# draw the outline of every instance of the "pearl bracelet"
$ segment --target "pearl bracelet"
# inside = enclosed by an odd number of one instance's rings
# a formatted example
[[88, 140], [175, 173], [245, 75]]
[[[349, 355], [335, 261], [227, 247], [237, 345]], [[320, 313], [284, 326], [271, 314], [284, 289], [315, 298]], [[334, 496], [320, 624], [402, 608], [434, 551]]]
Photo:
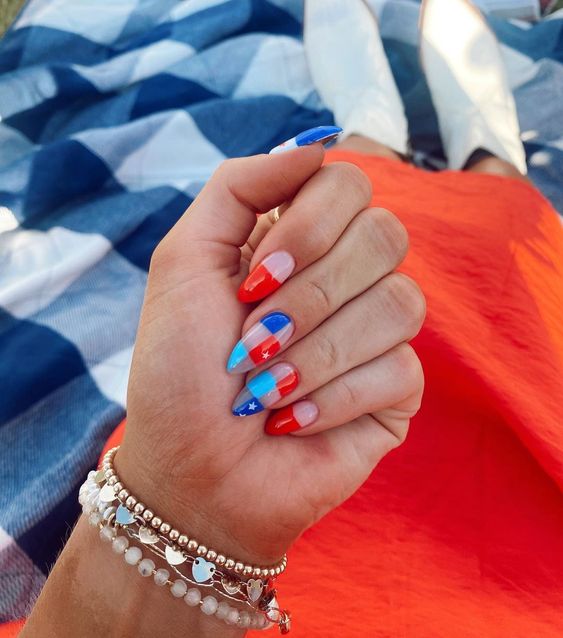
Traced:
[[[107, 513], [107, 505], [99, 500], [99, 486], [93, 481], [93, 471], [87, 481], [80, 487], [79, 500], [83, 512], [88, 518], [90, 524], [99, 529], [101, 541], [110, 542], [115, 553], [124, 555], [124, 559], [127, 564], [137, 567], [142, 577], [152, 577], [155, 584], [160, 587], [168, 586], [172, 596], [183, 599], [190, 607], [199, 606], [203, 614], [215, 616], [229, 625], [235, 625], [241, 628], [266, 629], [278, 623], [281, 633], [289, 633], [289, 617], [283, 626], [279, 623], [280, 613], [276, 607], [258, 611], [247, 611], [238, 609], [225, 602], [220, 602], [213, 596], [203, 596], [201, 591], [194, 587], [189, 588], [183, 579], [171, 581], [169, 569], [157, 568], [154, 561], [144, 557], [141, 549], [137, 546], [131, 545], [127, 536], [118, 535], [117, 531], [108, 520], [113, 516]], [[99, 510], [104, 509], [104, 514]]]
[[120, 446], [116, 446], [107, 452], [102, 462], [102, 467], [97, 476], [98, 483], [105, 479], [107, 486], [103, 488], [100, 498], [106, 502], [110, 503], [117, 498], [126, 508], [142, 518], [155, 529], [183, 550], [195, 555], [203, 557], [221, 567], [238, 575], [263, 579], [274, 578], [282, 574], [287, 565], [287, 558], [285, 554], [278, 563], [269, 567], [265, 567], [250, 565], [226, 556], [208, 548], [174, 528], [142, 503], [125, 488], [113, 465], [113, 459]]

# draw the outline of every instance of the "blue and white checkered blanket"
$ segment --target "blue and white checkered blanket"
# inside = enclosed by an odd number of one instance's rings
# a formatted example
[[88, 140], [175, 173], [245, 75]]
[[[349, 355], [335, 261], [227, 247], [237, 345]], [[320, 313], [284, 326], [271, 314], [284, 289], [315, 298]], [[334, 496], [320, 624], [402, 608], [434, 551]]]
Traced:
[[[225, 157], [260, 153], [307, 127], [333, 122], [311, 85], [301, 41], [302, 0], [31, 0], [0, 44], [0, 621], [24, 615], [77, 516], [77, 490], [87, 471], [94, 466], [105, 439], [123, 417], [129, 365], [152, 249], [187, 207], [210, 174]], [[563, 122], [563, 20], [556, 16], [535, 26], [491, 20], [501, 39], [517, 101], [532, 178], [562, 212]], [[416, 56], [417, 3], [410, 0], [373, 1], [378, 11], [386, 48], [407, 108], [414, 146], [424, 152], [440, 153], [435, 116]]]

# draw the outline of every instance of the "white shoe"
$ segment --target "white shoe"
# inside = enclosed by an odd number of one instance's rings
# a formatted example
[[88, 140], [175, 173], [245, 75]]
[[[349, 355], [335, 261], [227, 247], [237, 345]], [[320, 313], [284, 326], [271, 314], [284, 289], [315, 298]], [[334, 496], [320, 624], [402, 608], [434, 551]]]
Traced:
[[423, 0], [421, 12], [421, 36], [420, 45], [421, 59], [437, 114], [442, 139], [450, 169], [462, 169], [474, 151], [483, 149], [512, 164], [524, 175], [527, 171], [524, 148], [520, 139], [520, 131], [514, 99], [508, 81], [498, 42], [479, 11], [467, 0]]
[[336, 124], [343, 129], [343, 137], [353, 134], [362, 135], [387, 146], [401, 154], [408, 154], [408, 127], [403, 105], [383, 48], [376, 20], [362, 0], [305, 0], [304, 41], [307, 58], [313, 81], [324, 103], [333, 112]]

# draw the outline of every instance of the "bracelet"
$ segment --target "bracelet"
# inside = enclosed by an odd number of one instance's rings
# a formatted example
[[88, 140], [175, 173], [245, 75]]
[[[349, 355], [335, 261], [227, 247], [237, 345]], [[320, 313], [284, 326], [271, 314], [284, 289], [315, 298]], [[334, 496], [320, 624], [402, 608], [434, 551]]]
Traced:
[[[224, 564], [219, 566], [208, 560], [209, 554], [196, 551], [197, 556], [191, 556], [170, 541], [169, 530], [154, 526], [154, 514], [149, 520], [143, 515], [127, 508], [127, 499], [131, 497], [118, 478], [112, 463], [113, 457], [118, 448], [114, 448], [104, 458], [105, 467], [101, 470], [90, 472], [86, 481], [80, 488], [79, 501], [91, 525], [98, 526], [101, 539], [112, 542], [115, 553], [124, 553], [126, 562], [137, 566], [142, 576], [153, 576], [156, 585], [168, 585], [173, 596], [184, 599], [189, 606], [200, 606], [201, 611], [208, 615], [214, 614], [228, 624], [235, 624], [243, 628], [265, 629], [277, 624], [281, 634], [290, 633], [291, 619], [289, 612], [278, 607], [273, 583], [275, 576], [271, 576], [269, 567], [265, 579], [253, 578], [244, 579], [244, 569], [233, 575]], [[129, 539], [138, 541], [168, 565], [180, 578], [174, 581], [169, 580], [170, 570], [162, 568], [156, 569], [154, 561], [143, 557], [140, 547], [131, 545]], [[212, 588], [223, 597], [245, 605], [249, 611], [231, 606], [227, 601], [220, 602], [213, 596], [202, 596], [202, 592], [194, 587], [187, 588], [190, 583]], [[182, 572], [179, 565], [191, 566], [191, 577]], [[117, 529], [123, 529], [127, 535], [117, 535]], [[120, 502], [117, 506], [112, 504], [116, 499]], [[109, 483], [110, 478], [115, 478], [116, 482]], [[114, 472], [107, 476], [108, 471]]]
[[113, 465], [113, 459], [120, 446], [116, 446], [107, 452], [102, 462], [102, 468], [96, 476], [99, 483], [105, 480], [106, 484], [100, 494], [100, 500], [110, 503], [116, 499], [129, 510], [141, 517], [156, 530], [184, 551], [203, 557], [221, 567], [238, 575], [257, 578], [275, 578], [283, 573], [287, 565], [287, 558], [285, 554], [277, 564], [269, 567], [263, 567], [246, 564], [241, 561], [235, 560], [208, 548], [174, 528], [142, 503], [125, 488]]

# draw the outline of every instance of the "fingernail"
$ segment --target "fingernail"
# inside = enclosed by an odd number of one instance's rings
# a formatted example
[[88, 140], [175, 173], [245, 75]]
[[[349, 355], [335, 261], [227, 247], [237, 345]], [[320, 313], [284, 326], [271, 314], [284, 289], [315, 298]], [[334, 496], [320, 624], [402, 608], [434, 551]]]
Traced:
[[305, 130], [296, 136], [286, 141], [270, 150], [270, 154], [276, 154], [291, 150], [298, 147], [307, 146], [315, 143], [320, 142], [326, 147], [335, 141], [341, 133], [342, 129], [336, 126], [319, 126]]
[[308, 401], [300, 401], [275, 412], [269, 417], [266, 423], [265, 428], [266, 433], [274, 436], [287, 434], [308, 426], [315, 422], [318, 417], [319, 410], [315, 403]]
[[297, 370], [291, 365], [287, 363], [280, 363], [248, 380], [246, 385], [233, 402], [232, 413], [236, 416], [246, 416], [258, 413], [273, 405], [296, 388], [299, 381]]
[[273, 357], [290, 338], [294, 331], [294, 323], [288, 315], [280, 312], [273, 312], [264, 316], [247, 331], [233, 349], [230, 355], [227, 365], [228, 372], [235, 373], [244, 373], [264, 363]]
[[295, 260], [287, 251], [276, 251], [267, 256], [247, 277], [240, 286], [238, 294], [239, 300], [246, 303], [255, 302], [269, 295], [281, 286], [283, 282], [287, 280], [295, 268]]

